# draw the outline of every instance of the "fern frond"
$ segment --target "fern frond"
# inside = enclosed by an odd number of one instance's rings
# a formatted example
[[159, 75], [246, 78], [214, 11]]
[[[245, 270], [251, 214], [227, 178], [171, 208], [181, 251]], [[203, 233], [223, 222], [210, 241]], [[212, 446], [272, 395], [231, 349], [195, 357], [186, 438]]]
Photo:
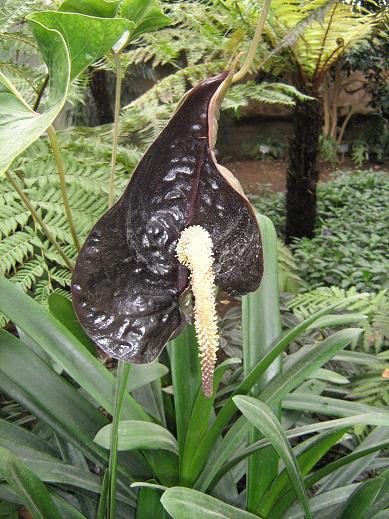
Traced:
[[18, 264], [23, 264], [26, 260], [28, 258], [32, 256], [34, 251], [34, 241], [36, 241], [35, 236], [31, 233], [23, 231], [19, 231], [14, 234], [0, 241], [0, 272], [3, 274], [7, 273], [16, 268]]
[[12, 281], [20, 285], [24, 291], [29, 290], [36, 281], [36, 280], [42, 276], [44, 272], [43, 263], [42, 259], [35, 258], [28, 261], [23, 264], [12, 277]]

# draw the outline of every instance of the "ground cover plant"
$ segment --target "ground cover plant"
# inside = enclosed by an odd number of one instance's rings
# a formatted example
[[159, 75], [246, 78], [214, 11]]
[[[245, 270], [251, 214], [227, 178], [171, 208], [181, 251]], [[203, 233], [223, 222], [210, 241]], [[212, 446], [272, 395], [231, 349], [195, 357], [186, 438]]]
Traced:
[[[377, 291], [383, 288], [387, 288], [388, 270], [386, 241], [387, 235], [386, 219], [389, 209], [388, 202], [389, 180], [386, 172], [358, 171], [352, 172], [337, 173], [333, 180], [319, 185], [318, 192], [318, 214], [315, 237], [310, 240], [306, 239], [296, 240], [290, 247], [299, 266], [299, 274], [305, 282], [307, 289], [333, 285], [346, 289], [353, 286], [359, 291]], [[266, 197], [252, 199], [258, 210], [268, 215], [275, 224], [278, 233], [282, 238], [284, 226], [284, 194], [273, 194]]]
[[[49, 71], [45, 101], [37, 113], [8, 76], [1, 73], [1, 166], [8, 182], [0, 189], [3, 200], [9, 202], [1, 221], [6, 276], [0, 276], [0, 309], [7, 327], [0, 332], [0, 515], [13, 517], [30, 512], [34, 518], [209, 518], [267, 518], [383, 517], [389, 506], [388, 413], [378, 381], [388, 372], [385, 348], [359, 352], [365, 342], [374, 294], [337, 292], [330, 303], [294, 299], [295, 322], [281, 323], [279, 288], [299, 287], [293, 256], [279, 242], [271, 220], [252, 208], [229, 173], [218, 165], [213, 154], [217, 129], [214, 118], [226, 88], [250, 69], [271, 2], [265, 3], [257, 21], [254, 38], [240, 70], [235, 59], [230, 72], [205, 80], [180, 102], [175, 116], [154, 145], [148, 149], [122, 199], [114, 205], [128, 181], [128, 173], [139, 159], [139, 149], [120, 147], [120, 107], [122, 68], [126, 46], [142, 35], [171, 23], [155, 1], [126, 0], [119, 2], [65, 0], [58, 11], [41, 11], [27, 15], [32, 33]], [[96, 143], [89, 132], [75, 144], [72, 130], [59, 137], [51, 124], [64, 105], [71, 84], [84, 69], [100, 58], [111, 59], [116, 72], [115, 117], [110, 150], [104, 141]], [[213, 278], [225, 289], [243, 293], [240, 315], [242, 348], [238, 357], [219, 358], [215, 366], [215, 343], [208, 344], [208, 327], [215, 339]], [[150, 364], [131, 365], [122, 361], [127, 354], [129, 338], [152, 331], [160, 359]], [[98, 342], [111, 341], [106, 349], [120, 359], [118, 363], [103, 356], [79, 323], [67, 290], [78, 257], [73, 283], [76, 310], [86, 330]], [[199, 228], [208, 233], [203, 250], [193, 252], [177, 234]], [[163, 180], [157, 174], [155, 151], [170, 146], [172, 155]], [[194, 181], [196, 188], [189, 198], [191, 211], [178, 212], [180, 196]], [[85, 274], [102, 267], [89, 258], [102, 250], [111, 263], [89, 279]], [[137, 360], [147, 360], [149, 343], [138, 341], [132, 351]], [[216, 83], [217, 91], [192, 107], [194, 97]], [[361, 390], [360, 380], [361, 366], [376, 370]], [[230, 232], [241, 220], [231, 212], [230, 204], [246, 223], [241, 233]], [[194, 293], [194, 325], [185, 326], [192, 313], [188, 288]], [[182, 322], [165, 324], [179, 307]], [[175, 251], [192, 273], [179, 267], [177, 277]], [[160, 199], [148, 208], [147, 188]], [[139, 292], [120, 299], [130, 284]], [[161, 187], [164, 180], [173, 181], [172, 189], [164, 192]], [[92, 296], [97, 284], [97, 298], [85, 305], [83, 298]], [[152, 188], [141, 180], [146, 174], [152, 177]], [[165, 228], [152, 212], [157, 205]], [[219, 197], [212, 205], [210, 191], [217, 190]], [[204, 258], [207, 249], [205, 270], [195, 270]], [[170, 278], [181, 288], [172, 294]], [[131, 316], [118, 322], [119, 310]], [[185, 174], [187, 184], [175, 178]], [[36, 140], [46, 131], [48, 139]], [[162, 305], [169, 292], [169, 306]], [[92, 318], [96, 333], [89, 331]], [[293, 97], [305, 98], [293, 89]], [[106, 215], [91, 229], [108, 207]], [[123, 206], [131, 199], [131, 210]], [[167, 161], [161, 156], [158, 168]]]

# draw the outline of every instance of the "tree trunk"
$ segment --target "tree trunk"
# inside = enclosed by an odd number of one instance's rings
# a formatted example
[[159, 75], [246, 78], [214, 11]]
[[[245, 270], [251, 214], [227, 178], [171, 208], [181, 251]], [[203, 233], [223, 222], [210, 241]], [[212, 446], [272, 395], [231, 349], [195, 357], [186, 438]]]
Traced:
[[303, 102], [297, 101], [294, 111], [294, 134], [289, 147], [289, 161], [287, 173], [286, 210], [286, 242], [290, 243], [294, 238], [313, 237], [316, 213], [316, 188], [319, 176], [317, 166], [317, 159], [319, 151], [319, 138], [322, 130], [323, 114], [322, 103], [316, 100]]
[[113, 109], [111, 103], [111, 101], [113, 94], [107, 83], [107, 75], [105, 70], [95, 70], [90, 82], [90, 88], [94, 100], [96, 111], [97, 122], [99, 125], [113, 122], [114, 116]]

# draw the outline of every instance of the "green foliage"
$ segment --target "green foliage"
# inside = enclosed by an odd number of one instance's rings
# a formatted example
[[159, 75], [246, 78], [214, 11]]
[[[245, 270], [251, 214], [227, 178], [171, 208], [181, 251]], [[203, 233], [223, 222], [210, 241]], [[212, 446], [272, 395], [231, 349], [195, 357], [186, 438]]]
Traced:
[[[261, 412], [294, 395], [308, 399], [310, 394], [304, 382], [321, 366], [359, 337], [361, 329], [345, 329], [315, 343], [314, 347], [304, 348], [296, 355], [286, 355], [284, 372], [258, 386], [267, 369], [300, 335], [326, 315], [355, 302], [359, 298], [354, 296], [321, 310], [269, 344], [265, 353], [238, 385], [223, 386], [223, 391], [216, 393], [215, 407], [220, 409], [214, 421], [210, 421], [213, 411], [212, 402], [201, 395], [199, 372], [184, 360], [190, 358], [198, 362], [196, 342], [187, 334], [181, 345], [172, 343], [169, 350], [170, 362], [166, 356], [161, 358], [171, 372], [161, 380], [145, 377], [143, 388], [124, 393], [122, 421], [119, 425], [119, 446], [127, 451], [125, 457], [118, 456], [117, 503], [115, 518], [134, 517], [138, 505], [144, 507], [144, 492], [135, 493], [128, 483], [137, 479], [136, 486], [146, 485], [154, 517], [163, 517], [163, 511], [156, 498], [169, 487], [161, 502], [173, 517], [212, 517], [213, 513], [246, 517], [252, 516], [242, 509], [236, 486], [243, 475], [246, 457], [273, 444], [285, 460], [290, 480], [282, 477], [275, 487], [269, 484], [269, 512], [262, 517], [287, 517], [274, 512], [283, 502], [287, 494], [289, 507], [298, 501], [294, 488], [303, 496], [302, 484], [315, 495], [305, 499], [305, 508], [310, 507], [314, 514], [316, 492], [325, 481], [320, 471], [307, 463], [308, 459], [321, 459], [336, 439], [348, 448], [343, 434], [356, 424], [389, 425], [389, 416], [386, 410], [349, 402], [350, 408], [340, 413], [328, 405], [327, 414], [338, 417], [321, 423], [313, 415], [307, 425], [298, 412], [290, 416], [285, 430], [270, 411], [266, 424], [261, 421], [266, 438], [249, 444], [245, 440], [250, 426], [245, 417], [235, 418], [235, 400], [240, 407], [242, 396], [253, 390], [249, 403], [259, 407]], [[94, 519], [99, 495], [103, 486], [102, 476], [108, 460], [107, 451], [92, 440], [107, 446], [110, 429], [106, 416], [113, 411], [114, 376], [85, 347], [71, 331], [8, 281], [2, 278], [0, 308], [18, 327], [20, 339], [2, 330], [0, 336], [0, 389], [36, 416], [32, 428], [26, 429], [9, 419], [0, 418], [0, 447], [6, 446], [21, 475], [11, 494], [11, 502], [25, 503], [30, 494], [38, 509], [48, 503], [56, 509], [61, 517]], [[223, 481], [224, 492], [216, 490], [217, 499], [207, 496], [218, 481]], [[239, 371], [234, 361], [229, 361], [219, 373]], [[9, 500], [11, 488], [1, 483], [2, 499]], [[368, 469], [372, 461], [367, 451], [361, 454]], [[339, 509], [348, 501], [349, 493], [337, 502]], [[191, 393], [179, 391], [191, 380]], [[388, 442], [375, 442], [375, 449], [383, 449]], [[146, 409], [158, 412], [158, 418], [152, 417]], [[151, 365], [142, 367], [144, 372], [156, 369]], [[183, 475], [189, 475], [192, 481], [184, 484]], [[342, 461], [346, 468], [353, 458], [348, 461], [346, 456]], [[326, 472], [327, 476], [337, 469], [335, 465]], [[331, 433], [331, 441], [324, 436], [328, 429]], [[193, 456], [185, 456], [186, 448], [193, 452]], [[253, 328], [250, 332], [253, 340], [257, 332]], [[369, 505], [380, 506], [376, 498]], [[250, 410], [249, 420], [257, 420]], [[181, 441], [186, 447], [181, 454]], [[179, 464], [177, 458], [177, 443], [178, 439]]]
[[[49, 294], [53, 291], [68, 295], [71, 275], [63, 260], [53, 248], [42, 233], [10, 184], [4, 180], [0, 185], [0, 256], [1, 272], [6, 274], [25, 291], [30, 290], [34, 296], [45, 305]], [[79, 140], [76, 144], [66, 134], [59, 140], [62, 150], [70, 203], [75, 217], [77, 231], [82, 240], [86, 236], [96, 221], [107, 209], [108, 194], [109, 162], [110, 151], [108, 146], [97, 142]], [[15, 164], [18, 180], [52, 233], [66, 251], [69, 257], [74, 257], [76, 253], [65, 216], [60, 190], [59, 180], [54, 159], [50, 153], [47, 143], [39, 141]], [[131, 150], [123, 151], [118, 156], [118, 173], [116, 181], [116, 196], [121, 194], [128, 180], [125, 169], [130, 162], [132, 167], [140, 155], [131, 156]]]
[[[388, 175], [378, 172], [362, 171], [342, 174], [330, 182], [318, 184], [318, 211], [316, 227], [316, 236], [312, 240], [304, 239], [296, 241], [292, 246], [295, 259], [299, 267], [299, 273], [308, 289], [324, 286], [336, 286], [347, 289], [353, 286], [359, 291], [377, 291], [386, 286], [388, 274], [387, 255], [387, 216], [389, 209], [387, 192], [389, 184]], [[264, 198], [254, 198], [253, 201], [260, 211], [269, 216], [275, 224], [279, 234], [282, 235], [284, 222], [284, 196], [280, 193]]]

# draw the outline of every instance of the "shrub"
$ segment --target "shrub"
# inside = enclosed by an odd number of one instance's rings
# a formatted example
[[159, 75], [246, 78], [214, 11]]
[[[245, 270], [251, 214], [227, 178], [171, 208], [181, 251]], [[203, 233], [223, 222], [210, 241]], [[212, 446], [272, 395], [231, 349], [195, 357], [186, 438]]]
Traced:
[[[335, 285], [346, 289], [354, 285], [358, 291], [373, 291], [387, 286], [388, 264], [386, 257], [388, 240], [387, 221], [389, 213], [389, 178], [387, 174], [368, 171], [359, 171], [352, 173], [343, 173], [330, 182], [320, 184], [318, 191], [318, 213], [315, 238], [297, 240], [292, 246], [300, 274], [306, 284], [306, 288]], [[254, 197], [254, 203], [259, 210], [271, 218], [275, 225], [278, 233], [282, 236], [284, 221], [284, 194], [274, 194], [260, 199]]]

